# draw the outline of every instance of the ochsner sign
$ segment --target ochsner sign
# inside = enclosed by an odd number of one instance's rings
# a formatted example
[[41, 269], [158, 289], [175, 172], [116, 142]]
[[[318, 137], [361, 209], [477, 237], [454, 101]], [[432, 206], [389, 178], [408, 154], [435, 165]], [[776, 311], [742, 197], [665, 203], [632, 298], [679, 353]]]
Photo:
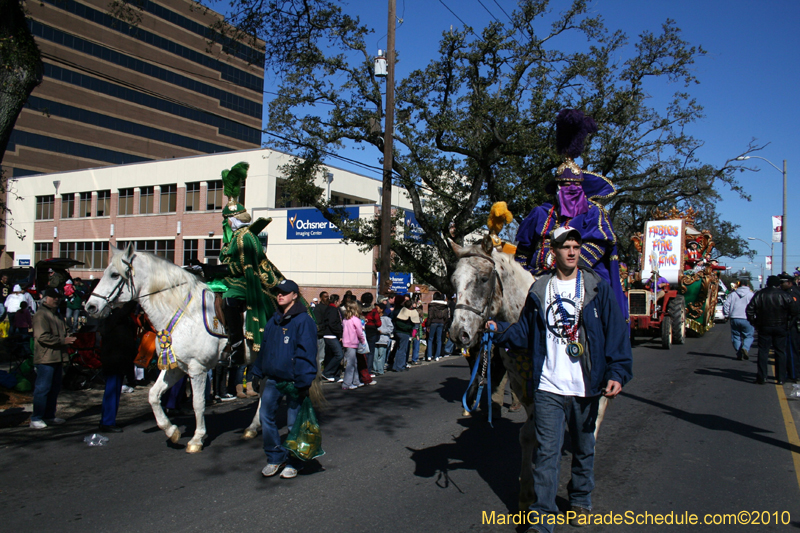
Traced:
[[[287, 210], [287, 240], [308, 239], [341, 239], [342, 235], [338, 228], [324, 217], [322, 212], [314, 208], [308, 208], [304, 209], [291, 209]], [[344, 208], [350, 219], [355, 219], [359, 218], [359, 211], [357, 207]]]
[[670, 284], [677, 284], [683, 269], [683, 237], [684, 233], [683, 220], [669, 220], [667, 221], [653, 221], [647, 222], [645, 227], [644, 244], [642, 252], [643, 257], [642, 280], [649, 279], [654, 269], [658, 270], [659, 276], [667, 279]]

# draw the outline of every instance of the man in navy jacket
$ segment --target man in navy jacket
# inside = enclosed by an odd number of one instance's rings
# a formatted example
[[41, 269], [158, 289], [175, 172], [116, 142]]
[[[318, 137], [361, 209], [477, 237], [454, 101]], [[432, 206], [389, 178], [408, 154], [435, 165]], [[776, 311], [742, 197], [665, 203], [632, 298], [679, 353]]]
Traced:
[[494, 341], [501, 347], [528, 350], [532, 358], [535, 436], [539, 444], [535, 454], [534, 486], [537, 499], [527, 516], [532, 526], [529, 531], [551, 533], [557, 523], [564, 523], [564, 517], [559, 516], [556, 499], [559, 483], [560, 454], [566, 427], [572, 440], [572, 478], [568, 488], [571, 510], [566, 517], [572, 525], [585, 525], [591, 509], [591, 493], [594, 487], [593, 467], [595, 443], [594, 435], [600, 396], [613, 398], [632, 377], [632, 359], [628, 328], [609, 284], [590, 268], [579, 265], [581, 245], [580, 232], [568, 226], [555, 229], [551, 237], [551, 248], [555, 261], [554, 271], [539, 278], [531, 288], [519, 320], [513, 324], [488, 322], [499, 329]]
[[282, 446], [276, 423], [276, 414], [281, 397], [285, 395], [288, 401], [287, 424], [290, 432], [303, 401], [306, 397], [317, 372], [317, 327], [305, 306], [299, 299], [299, 289], [296, 283], [290, 280], [283, 280], [276, 286], [278, 310], [268, 321], [265, 327], [260, 351], [252, 369], [254, 376], [261, 378], [261, 402], [260, 415], [265, 453], [269, 462], [262, 471], [264, 477], [273, 476], [280, 471], [281, 478], [293, 478], [302, 467], [300, 460], [292, 456]]

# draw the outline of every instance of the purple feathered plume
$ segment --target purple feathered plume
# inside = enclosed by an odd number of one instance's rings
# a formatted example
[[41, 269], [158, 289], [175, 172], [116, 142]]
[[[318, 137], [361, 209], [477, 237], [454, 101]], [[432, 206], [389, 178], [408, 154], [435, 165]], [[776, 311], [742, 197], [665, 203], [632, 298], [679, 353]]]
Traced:
[[573, 109], [565, 109], [559, 112], [556, 121], [556, 149], [558, 154], [574, 159], [580, 156], [584, 148], [584, 144], [588, 134], [596, 132], [597, 128], [595, 121], [590, 117], [585, 115], [582, 111]]

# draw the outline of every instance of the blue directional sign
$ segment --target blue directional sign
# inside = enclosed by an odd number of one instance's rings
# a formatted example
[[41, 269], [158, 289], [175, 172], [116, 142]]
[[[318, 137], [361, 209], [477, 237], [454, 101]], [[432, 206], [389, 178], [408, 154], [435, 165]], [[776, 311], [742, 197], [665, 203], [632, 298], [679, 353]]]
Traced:
[[405, 210], [404, 223], [404, 240], [425, 244], [431, 244], [430, 240], [426, 238], [423, 230], [417, 220], [413, 211], [409, 210]]

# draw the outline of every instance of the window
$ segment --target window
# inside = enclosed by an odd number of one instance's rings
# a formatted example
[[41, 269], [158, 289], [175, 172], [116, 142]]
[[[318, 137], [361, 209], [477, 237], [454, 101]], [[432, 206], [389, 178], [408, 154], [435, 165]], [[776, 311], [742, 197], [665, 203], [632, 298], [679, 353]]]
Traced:
[[135, 252], [148, 252], [174, 263], [175, 245], [174, 240], [142, 240], [140, 241], [117, 241], [117, 247], [123, 249], [129, 244], [133, 244]]
[[184, 255], [183, 265], [188, 266], [192, 260], [198, 260], [198, 239], [186, 239], [183, 241]]
[[118, 206], [118, 215], [130, 215], [134, 214], [134, 188], [127, 188], [125, 189], [119, 189]]
[[51, 258], [53, 251], [53, 246], [52, 242], [48, 242], [44, 243], [34, 243], [34, 265], [42, 260]]
[[175, 213], [177, 204], [177, 184], [161, 185], [160, 204], [160, 213]]
[[78, 217], [91, 217], [91, 208], [92, 192], [81, 192], [80, 195]]
[[100, 270], [105, 269], [108, 263], [109, 241], [91, 241], [89, 242], [62, 242], [60, 245], [60, 257], [67, 257], [84, 263], [86, 269]]
[[75, 215], [74, 211], [75, 203], [75, 194], [73, 193], [62, 195], [61, 218], [64, 219], [73, 218]]
[[197, 211], [201, 210], [200, 203], [200, 182], [196, 182], [192, 183], [186, 183], [186, 204], [185, 211], [188, 212]]
[[208, 181], [207, 200], [207, 205], [206, 209], [210, 211], [223, 209], [224, 205], [223, 188], [223, 184], [222, 180]]
[[219, 254], [221, 250], [221, 239], [205, 239], [205, 262], [211, 265], [215, 265], [219, 263]]
[[149, 187], [141, 187], [140, 192], [140, 199], [139, 214], [153, 214], [154, 188], [155, 187], [151, 186]]
[[110, 208], [111, 190], [101, 190], [103, 191], [98, 191], [98, 195], [96, 213], [96, 217], [110, 216]]
[[54, 210], [54, 195], [36, 196], [36, 211], [35, 220], [52, 220], [54, 216], [53, 212]]

